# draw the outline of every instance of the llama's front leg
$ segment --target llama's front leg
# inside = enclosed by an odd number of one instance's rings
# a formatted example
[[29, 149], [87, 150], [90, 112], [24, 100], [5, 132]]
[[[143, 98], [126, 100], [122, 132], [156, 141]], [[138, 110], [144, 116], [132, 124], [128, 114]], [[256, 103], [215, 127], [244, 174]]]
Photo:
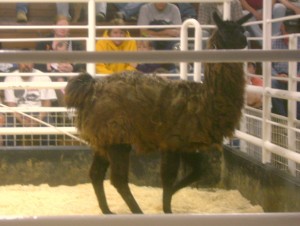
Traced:
[[131, 146], [126, 144], [121, 144], [117, 145], [114, 145], [110, 146], [108, 154], [109, 154], [109, 159], [111, 166], [111, 181], [112, 185], [116, 188], [119, 193], [128, 206], [132, 213], [143, 213], [136, 201], [131, 192], [128, 184], [129, 162], [129, 155], [131, 150]]
[[90, 176], [94, 190], [96, 194], [100, 208], [101, 209], [103, 214], [112, 214], [108, 206], [105, 194], [103, 181], [104, 181], [107, 169], [108, 169], [109, 163], [107, 160], [102, 157], [95, 154], [92, 165], [90, 171]]
[[175, 152], [169, 152], [171, 151], [167, 152], [162, 152], [161, 157], [161, 176], [163, 191], [163, 211], [166, 213], [172, 213], [171, 206], [172, 196], [174, 193], [173, 185], [177, 177], [178, 169], [179, 169], [180, 157], [179, 153]]

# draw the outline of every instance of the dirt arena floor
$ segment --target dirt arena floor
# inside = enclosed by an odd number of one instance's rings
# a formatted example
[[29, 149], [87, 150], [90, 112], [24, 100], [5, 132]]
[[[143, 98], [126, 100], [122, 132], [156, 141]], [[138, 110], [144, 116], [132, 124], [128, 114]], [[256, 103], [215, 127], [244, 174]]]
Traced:
[[[48, 216], [71, 215], [96, 215], [101, 214], [96, 199], [93, 189], [90, 183], [73, 186], [64, 186], [50, 187], [45, 184], [38, 186], [29, 185], [25, 186], [20, 185], [4, 186], [0, 187], [0, 216]], [[185, 188], [174, 195], [172, 203], [174, 213], [256, 213], [263, 212], [262, 207], [251, 205], [249, 201], [242, 197], [238, 191], [234, 190], [229, 191], [217, 189], [203, 190], [189, 188]], [[133, 193], [145, 214], [162, 214], [161, 198], [162, 192], [161, 188], [145, 187], [140, 187], [130, 184], [131, 189]], [[126, 205], [113, 187], [106, 180], [105, 185], [109, 205], [114, 213], [124, 214], [131, 213]]]

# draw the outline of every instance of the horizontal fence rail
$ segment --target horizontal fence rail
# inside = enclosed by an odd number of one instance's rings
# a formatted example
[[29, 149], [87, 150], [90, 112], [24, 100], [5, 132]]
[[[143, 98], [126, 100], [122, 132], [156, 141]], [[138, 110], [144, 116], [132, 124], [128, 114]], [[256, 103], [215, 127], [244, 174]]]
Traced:
[[44, 225], [67, 226], [76, 224], [80, 225], [97, 226], [101, 225], [122, 226], [130, 226], [134, 225], [139, 226], [153, 225], [160, 226], [170, 225], [175, 226], [184, 226], [182, 225], [197, 226], [201, 225], [210, 226], [233, 226], [231, 225], [240, 226], [259, 226], [263, 225], [282, 226], [288, 225], [291, 226], [299, 226], [300, 216], [298, 213], [262, 213], [258, 214], [254, 213], [252, 214], [186, 214], [150, 215], [138, 216], [140, 215], [111, 215], [103, 217], [104, 216], [75, 216], [53, 217], [32, 217], [10, 218], [0, 218], [0, 226], [22, 226], [26, 225], [37, 226]]
[[232, 62], [255, 61], [273, 61], [277, 62], [296, 61], [300, 59], [300, 50], [212, 50], [201, 50], [199, 51], [161, 51], [139, 52], [131, 52], [127, 51], [121, 52], [88, 52], [84, 51], [64, 52], [31, 51], [21, 52], [23, 51], [9, 52], [4, 52], [0, 54], [0, 62], [8, 63], [15, 62], [17, 63], [24, 62], [24, 59], [28, 59], [30, 53], [30, 62], [40, 63], [51, 62], [74, 62], [78, 63], [91, 62], [143, 62], [147, 63], [158, 62], [164, 63], [173, 62]]
[[[120, 2], [128, 3], [128, 0], [86, 0], [61, 0], [58, 2], [63, 2], [82, 3], [89, 3], [89, 2], [94, 4], [96, 2], [100, 2], [115, 3]], [[1, 0], [1, 3], [16, 3], [21, 2], [41, 3], [41, 0]], [[208, 2], [217, 2], [221, 3], [230, 2], [234, 0], [190, 0], [187, 2], [191, 3]], [[137, 3], [144, 2], [148, 2], [146, 3], [155, 2], [160, 2], [162, 1], [156, 0], [132, 0], [129, 2], [139, 2]], [[46, 0], [42, 2], [52, 3], [56, 3], [59, 1], [57, 0]], [[175, 1], [169, 0], [165, 0], [163, 2], [167, 2], [172, 3]], [[183, 2], [179, 0], [178, 2]]]

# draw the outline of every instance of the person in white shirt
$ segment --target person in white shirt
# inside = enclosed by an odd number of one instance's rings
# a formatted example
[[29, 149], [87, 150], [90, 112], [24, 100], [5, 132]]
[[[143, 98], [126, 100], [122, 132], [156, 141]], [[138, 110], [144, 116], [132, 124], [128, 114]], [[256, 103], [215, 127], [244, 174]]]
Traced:
[[[138, 20], [137, 24], [142, 26], [147, 25], [182, 25], [181, 15], [179, 10], [177, 6], [171, 3], [159, 2], [154, 3], [148, 3], [141, 6], [139, 13]], [[171, 38], [175, 38], [180, 36], [180, 28], [176, 28], [172, 27], [168, 28], [157, 28], [153, 27], [155, 28], [150, 28], [146, 29], [144, 28], [140, 29], [141, 35], [145, 37]], [[159, 40], [157, 41], [151, 41], [151, 44], [154, 50], [174, 50], [179, 44], [179, 40]], [[178, 72], [175, 63], [168, 63], [166, 64], [161, 64], [162, 68], [169, 72], [174, 73]]]
[[[44, 89], [29, 88], [25, 89], [6, 89], [4, 92], [4, 101], [7, 106], [12, 107], [50, 107], [53, 100], [57, 100], [57, 97], [54, 89]], [[20, 73], [43, 73], [38, 70], [33, 68], [34, 63], [20, 63], [18, 68], [18, 70], [12, 72], [12, 75], [5, 77], [4, 83], [11, 83], [16, 84], [22, 82], [37, 82], [50, 83], [51, 79], [47, 76], [20, 76], [19, 72]], [[8, 127], [14, 126], [33, 127], [37, 126], [41, 126], [40, 123], [30, 118], [16, 112], [11, 116], [13, 117], [8, 117], [7, 122]], [[30, 115], [32, 115], [38, 119], [50, 123], [52, 121], [47, 112], [34, 112]], [[16, 119], [16, 123], [14, 123], [14, 118]]]

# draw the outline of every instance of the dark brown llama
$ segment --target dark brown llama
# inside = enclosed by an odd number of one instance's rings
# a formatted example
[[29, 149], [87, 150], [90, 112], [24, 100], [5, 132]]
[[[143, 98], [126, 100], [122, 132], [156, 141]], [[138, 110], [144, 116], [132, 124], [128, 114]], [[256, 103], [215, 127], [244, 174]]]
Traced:
[[[114, 74], [106, 78], [94, 79], [90, 74], [81, 74], [71, 79], [66, 87], [65, 100], [67, 107], [77, 109], [77, 126], [81, 137], [89, 143], [94, 151], [94, 157], [90, 172], [92, 183], [102, 212], [106, 214], [112, 213], [109, 209], [105, 195], [103, 184], [108, 167], [110, 167], [110, 180], [122, 197], [133, 213], [143, 213], [128, 187], [129, 154], [132, 149], [139, 153], [161, 152], [161, 174], [163, 193], [163, 211], [171, 214], [171, 198], [176, 191], [198, 180], [201, 175], [198, 171], [201, 167], [198, 160], [199, 154], [203, 157], [219, 162], [222, 155], [221, 148], [224, 137], [231, 137], [239, 122], [244, 101], [245, 82], [242, 63], [210, 63], [205, 65], [205, 76], [203, 84], [189, 81], [173, 81], [153, 75], [146, 75], [136, 72], [126, 72]], [[210, 39], [210, 48], [223, 49], [238, 49], [245, 48], [247, 44], [242, 25], [249, 17], [243, 18], [236, 22], [230, 21], [224, 21], [214, 14], [217, 29]], [[180, 160], [185, 161], [191, 168], [191, 172], [176, 182]], [[220, 172], [220, 167], [210, 169]]]

